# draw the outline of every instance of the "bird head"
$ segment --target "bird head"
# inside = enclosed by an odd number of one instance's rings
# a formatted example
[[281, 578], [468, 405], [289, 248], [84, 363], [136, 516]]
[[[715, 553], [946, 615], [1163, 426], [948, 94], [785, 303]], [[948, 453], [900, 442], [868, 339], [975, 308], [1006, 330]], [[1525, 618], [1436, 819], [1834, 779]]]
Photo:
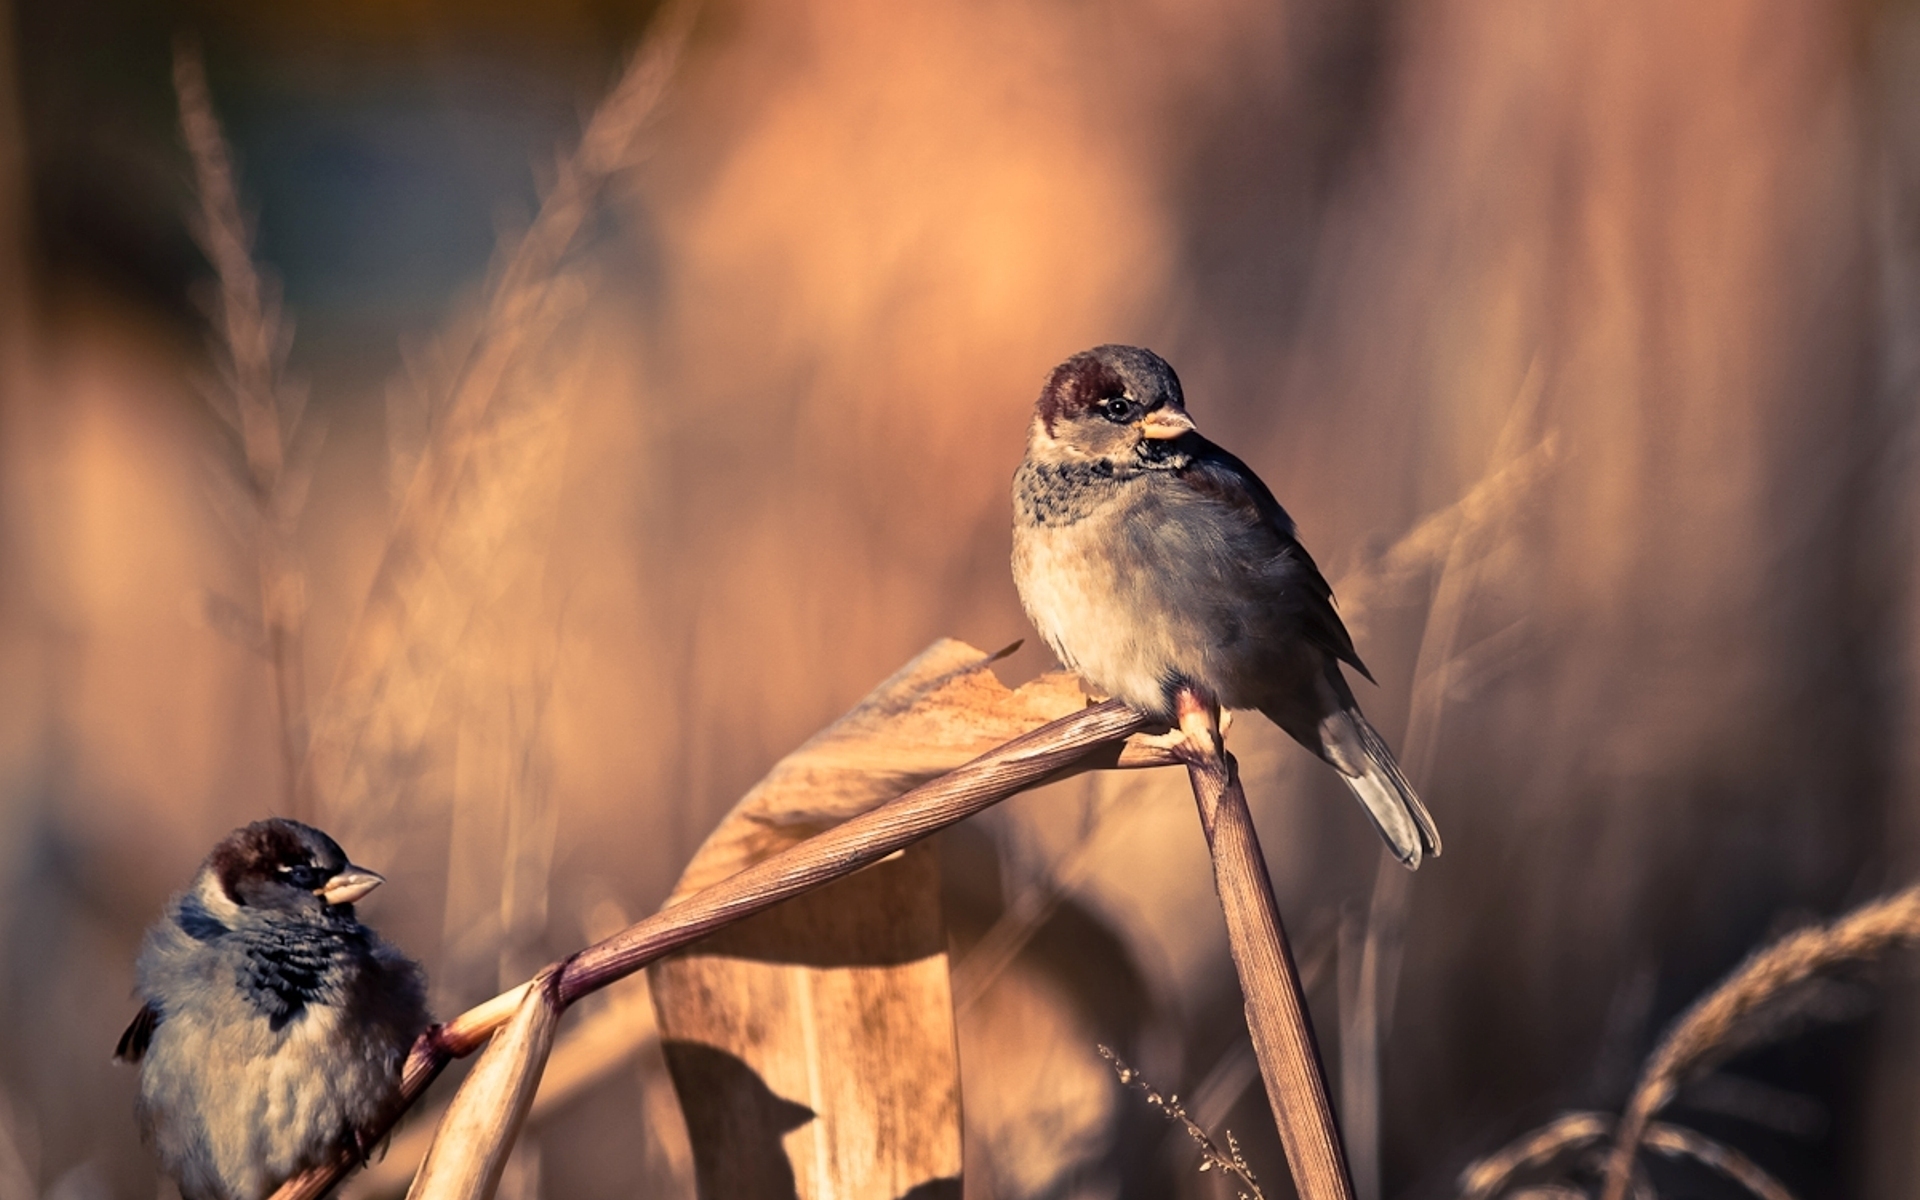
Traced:
[[1150, 463], [1168, 459], [1178, 439], [1196, 429], [1186, 412], [1180, 381], [1169, 364], [1149, 350], [1123, 345], [1105, 345], [1074, 355], [1053, 370], [1038, 399], [1029, 444], [1030, 453], [1050, 458], [1084, 458], [1114, 461], [1137, 460]]
[[213, 915], [228, 922], [246, 913], [299, 915], [312, 919], [353, 921], [353, 904], [384, 881], [381, 875], [351, 863], [339, 845], [325, 833], [298, 822], [273, 817], [233, 831], [214, 848], [203, 869], [195, 893]]

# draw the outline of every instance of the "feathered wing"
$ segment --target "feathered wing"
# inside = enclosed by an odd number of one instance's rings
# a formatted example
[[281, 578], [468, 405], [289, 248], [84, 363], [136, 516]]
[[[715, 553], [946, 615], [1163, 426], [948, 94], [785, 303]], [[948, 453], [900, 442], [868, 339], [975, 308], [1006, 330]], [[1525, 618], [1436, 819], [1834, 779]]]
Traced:
[[1294, 523], [1261, 479], [1236, 456], [1194, 433], [1182, 439], [1184, 450], [1191, 442], [1192, 463], [1181, 473], [1188, 483], [1218, 503], [1245, 512], [1259, 521], [1275, 541], [1275, 551], [1293, 564], [1287, 579], [1300, 605], [1297, 615], [1305, 638], [1335, 659], [1350, 665], [1371, 682], [1376, 682], [1356, 651], [1349, 633], [1335, 608], [1332, 590], [1315, 562], [1297, 539]]
[[1274, 540], [1274, 552], [1288, 560], [1287, 587], [1302, 638], [1324, 656], [1324, 672], [1307, 686], [1312, 694], [1286, 698], [1262, 710], [1280, 727], [1336, 768], [1359, 800], [1399, 861], [1416, 869], [1424, 857], [1441, 854], [1441, 840], [1433, 820], [1384, 741], [1359, 708], [1337, 665], [1346, 662], [1372, 682], [1334, 605], [1331, 587], [1296, 537], [1293, 522], [1257, 475], [1231, 453], [1191, 434], [1193, 462], [1183, 473], [1191, 484], [1217, 502], [1255, 517]]
[[114, 1060], [130, 1064], [138, 1063], [144, 1056], [151, 1043], [151, 1039], [162, 1018], [161, 1011], [150, 1001], [143, 1006], [120, 1037], [114, 1053]]

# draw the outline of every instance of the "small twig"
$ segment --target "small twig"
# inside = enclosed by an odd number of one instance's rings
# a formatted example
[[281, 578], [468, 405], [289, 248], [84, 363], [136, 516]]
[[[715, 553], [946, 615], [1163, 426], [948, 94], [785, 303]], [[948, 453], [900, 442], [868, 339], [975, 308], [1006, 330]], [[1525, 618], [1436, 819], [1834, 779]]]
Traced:
[[1216, 885], [1225, 916], [1231, 953], [1244, 995], [1246, 1016], [1261, 1074], [1298, 1192], [1304, 1200], [1353, 1200], [1353, 1186], [1304, 996], [1234, 760], [1219, 744], [1217, 709], [1190, 691], [1181, 695], [1182, 728], [1190, 735], [1178, 752], [1185, 761], [1214, 867]]
[[[922, 786], [706, 888], [559, 963], [553, 995], [560, 1009], [699, 939], [794, 896], [850, 874], [1019, 792], [1081, 768], [1118, 765], [1125, 751], [1125, 738], [1150, 724], [1148, 719], [1117, 701], [1108, 701], [1039, 727]], [[523, 984], [424, 1034], [414, 1046], [402, 1074], [399, 1103], [380, 1128], [364, 1131], [369, 1141], [378, 1141], [452, 1059], [472, 1053], [519, 1008], [531, 984]], [[324, 1194], [356, 1163], [354, 1155], [344, 1151], [333, 1160], [292, 1179], [275, 1192], [272, 1200], [311, 1200]]]
[[1141, 1092], [1146, 1101], [1169, 1121], [1181, 1125], [1201, 1151], [1201, 1172], [1215, 1169], [1238, 1178], [1248, 1189], [1240, 1193], [1241, 1200], [1264, 1200], [1264, 1195], [1231, 1132], [1225, 1131], [1227, 1145], [1224, 1151], [1203, 1127], [1193, 1120], [1177, 1096], [1164, 1096], [1106, 1045], [1097, 1045], [1097, 1052], [1111, 1064], [1120, 1082]]

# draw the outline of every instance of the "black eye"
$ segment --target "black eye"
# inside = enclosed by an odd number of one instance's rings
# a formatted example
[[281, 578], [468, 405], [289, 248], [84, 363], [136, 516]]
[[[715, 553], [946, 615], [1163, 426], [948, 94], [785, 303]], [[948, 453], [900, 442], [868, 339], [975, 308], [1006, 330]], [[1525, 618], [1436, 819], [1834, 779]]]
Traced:
[[282, 867], [281, 872], [292, 886], [305, 890], [316, 889], [322, 881], [321, 871], [310, 865], [299, 865], [290, 867]]
[[1100, 406], [1101, 413], [1112, 422], [1119, 423], [1125, 422], [1132, 410], [1132, 405], [1125, 399], [1121, 397], [1114, 397], [1103, 402]]

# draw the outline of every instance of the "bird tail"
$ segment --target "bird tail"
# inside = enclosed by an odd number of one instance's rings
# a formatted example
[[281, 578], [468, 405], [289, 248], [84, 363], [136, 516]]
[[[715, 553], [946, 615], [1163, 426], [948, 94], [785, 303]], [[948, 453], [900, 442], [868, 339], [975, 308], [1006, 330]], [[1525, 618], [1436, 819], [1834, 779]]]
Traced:
[[1438, 857], [1443, 847], [1435, 823], [1402, 771], [1387, 744], [1357, 707], [1350, 704], [1339, 707], [1321, 719], [1318, 729], [1323, 757], [1340, 772], [1397, 858], [1410, 869], [1417, 869], [1424, 857]]

